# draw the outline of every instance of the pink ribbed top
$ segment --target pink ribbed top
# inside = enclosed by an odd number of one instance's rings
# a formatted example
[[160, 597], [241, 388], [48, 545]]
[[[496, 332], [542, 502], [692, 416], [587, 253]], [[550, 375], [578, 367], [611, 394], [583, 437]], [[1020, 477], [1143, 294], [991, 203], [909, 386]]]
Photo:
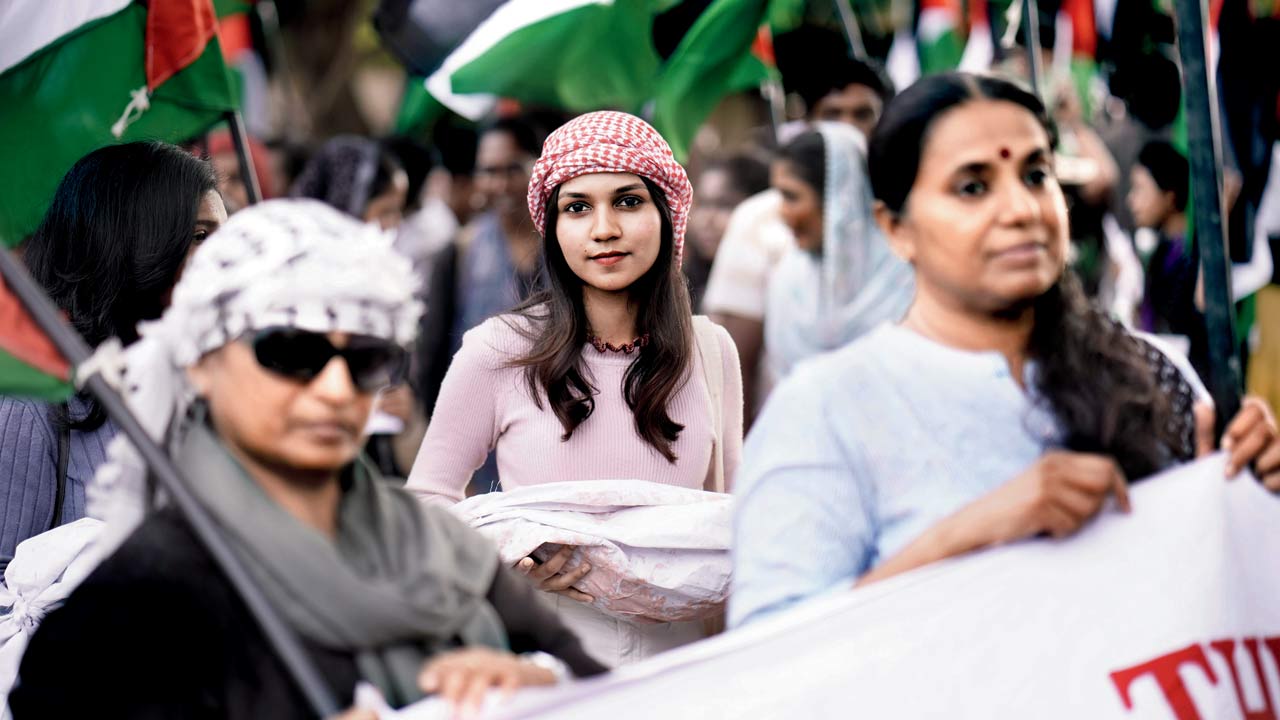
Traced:
[[[713, 453], [712, 416], [701, 359], [695, 348], [690, 377], [669, 403], [669, 415], [685, 427], [673, 447], [677, 460], [673, 465], [639, 436], [622, 391], [624, 374], [635, 356], [611, 352], [601, 353], [588, 344], [582, 350], [587, 378], [597, 390], [593, 414], [577, 427], [570, 440], [562, 442], [563, 428], [545, 402], [540, 410], [529, 394], [522, 369], [506, 367], [510, 360], [527, 350], [531, 344], [500, 318], [493, 318], [468, 332], [446, 375], [427, 433], [408, 478], [407, 489], [425, 501], [454, 503], [463, 499], [466, 484], [494, 447], [503, 489], [560, 481], [614, 479], [638, 479], [690, 488], [702, 488], [709, 475]], [[717, 327], [724, 369], [723, 418], [725, 433], [724, 456], [726, 488], [730, 488], [741, 455], [743, 410], [741, 373], [736, 347], [725, 329]]]

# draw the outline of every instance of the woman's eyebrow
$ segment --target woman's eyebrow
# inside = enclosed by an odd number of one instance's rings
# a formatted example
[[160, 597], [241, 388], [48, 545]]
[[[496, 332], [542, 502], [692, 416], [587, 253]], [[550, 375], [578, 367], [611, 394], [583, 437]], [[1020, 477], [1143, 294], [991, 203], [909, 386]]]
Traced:
[[[633, 192], [646, 189], [642, 183], [633, 183], [616, 188], [611, 193], [615, 195], [627, 192]], [[585, 199], [589, 198], [588, 193], [578, 192], [565, 192], [560, 194], [562, 198]]]
[[1043, 162], [1049, 157], [1050, 153], [1044, 148], [1036, 148], [1026, 156], [1023, 162], [1026, 163], [1030, 163]]
[[990, 163], [975, 161], [964, 164], [951, 173], [954, 175], [980, 175], [988, 171], [991, 167]]

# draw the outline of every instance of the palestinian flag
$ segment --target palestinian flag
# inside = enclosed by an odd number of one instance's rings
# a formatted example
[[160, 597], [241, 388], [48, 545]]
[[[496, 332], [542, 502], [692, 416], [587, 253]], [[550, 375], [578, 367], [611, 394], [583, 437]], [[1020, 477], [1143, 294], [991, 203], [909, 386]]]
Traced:
[[954, 70], [960, 65], [964, 52], [965, 44], [962, 38], [964, 16], [960, 0], [922, 0], [917, 27], [917, 41], [921, 73], [925, 75]]
[[637, 112], [654, 91], [661, 62], [651, 38], [654, 13], [651, 0], [508, 0], [490, 15], [458, 46], [426, 80], [426, 87], [444, 106], [465, 117], [476, 121], [494, 109], [499, 96], [577, 111], [611, 108]]
[[[70, 367], [39, 328], [34, 323], [18, 299], [0, 277], [0, 395], [17, 395], [47, 400], [61, 400], [71, 394]], [[10, 252], [1, 247], [0, 252]]]
[[757, 87], [766, 81], [779, 78], [769, 27], [765, 24], [769, 3], [765, 0], [715, 0], [698, 18], [665, 65], [655, 93], [652, 120], [654, 126], [668, 142], [677, 158], [686, 159], [697, 131], [727, 93]]
[[1092, 114], [1092, 96], [1091, 89], [1097, 75], [1098, 32], [1097, 27], [1097, 15], [1093, 0], [1063, 0], [1057, 25], [1063, 29], [1056, 33], [1056, 42], [1066, 48], [1064, 31], [1070, 38], [1066, 71], [1079, 100], [1086, 118]]
[[911, 31], [909, 26], [904, 26], [895, 31], [885, 64], [886, 70], [899, 92], [916, 82], [921, 77], [921, 66], [920, 57], [914, 36]]
[[[37, 227], [62, 176], [84, 154], [111, 143], [145, 139], [181, 141], [205, 131], [234, 105], [215, 32], [215, 16], [209, 0], [151, 0], [147, 5], [127, 0], [78, 0], [74, 3], [42, 0], [10, 0], [0, 10], [0, 125], [0, 156], [6, 160], [0, 172], [0, 253], [20, 242]], [[70, 369], [5, 285], [0, 283], [0, 393], [56, 400], [71, 394]]]
[[427, 132], [446, 109], [426, 88], [426, 77], [408, 73], [394, 127], [394, 133], [414, 135]]
[[[650, 108], [653, 124], [683, 158], [697, 129], [727, 92], [758, 86], [770, 73], [767, 46], [759, 37], [759, 29], [773, 19], [792, 16], [798, 0], [669, 0], [663, 4], [648, 0], [508, 0], [482, 21], [424, 82], [429, 93], [445, 107], [474, 121], [494, 110], [498, 97], [579, 112], [613, 108], [639, 114]], [[695, 18], [666, 57], [655, 45], [655, 22], [663, 13], [680, 11]], [[413, 127], [431, 106], [416, 94], [408, 95], [398, 124]]]
[[6, 159], [0, 174], [0, 246], [14, 246], [36, 228], [63, 174], [85, 153], [116, 142], [150, 139], [179, 142], [200, 134], [235, 106], [216, 33], [216, 20], [211, 0], [80, 0], [54, 3], [47, 0], [7, 0], [0, 12], [0, 153]]
[[995, 59], [995, 44], [990, 20], [987, 0], [970, 0], [968, 9], [969, 17], [969, 34], [958, 69], [969, 72], [984, 73], [989, 71]]

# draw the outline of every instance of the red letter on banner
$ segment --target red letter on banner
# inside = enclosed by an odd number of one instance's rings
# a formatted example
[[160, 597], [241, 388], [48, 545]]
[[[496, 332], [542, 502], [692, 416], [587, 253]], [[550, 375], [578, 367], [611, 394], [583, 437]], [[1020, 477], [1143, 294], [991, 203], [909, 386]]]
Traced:
[[1136, 678], [1149, 674], [1154, 676], [1177, 720], [1202, 720], [1178, 673], [1179, 666], [1190, 663], [1199, 666], [1212, 684], [1216, 684], [1217, 679], [1201, 647], [1196, 643], [1185, 648], [1136, 666], [1111, 673], [1111, 677], [1117, 688], [1126, 709], [1132, 709], [1132, 701], [1129, 694], [1129, 687]]
[[1234, 657], [1235, 641], [1230, 639], [1215, 641], [1209, 644], [1226, 660], [1230, 670], [1241, 712], [1245, 720], [1274, 720], [1276, 716], [1273, 709], [1259, 654], [1258, 639], [1250, 638], [1243, 641], [1252, 659], [1261, 690], [1264, 705], [1261, 710], [1248, 710]]

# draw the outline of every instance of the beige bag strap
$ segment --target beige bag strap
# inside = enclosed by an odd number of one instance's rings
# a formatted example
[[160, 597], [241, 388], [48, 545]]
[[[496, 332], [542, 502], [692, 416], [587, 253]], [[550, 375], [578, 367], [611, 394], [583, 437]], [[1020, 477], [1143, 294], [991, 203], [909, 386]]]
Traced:
[[711, 412], [713, 437], [713, 452], [712, 465], [703, 488], [710, 491], [723, 493], [725, 489], [723, 447], [724, 426], [723, 421], [724, 372], [721, 348], [716, 326], [708, 317], [699, 315], [693, 317], [693, 324], [695, 340], [702, 363]]

